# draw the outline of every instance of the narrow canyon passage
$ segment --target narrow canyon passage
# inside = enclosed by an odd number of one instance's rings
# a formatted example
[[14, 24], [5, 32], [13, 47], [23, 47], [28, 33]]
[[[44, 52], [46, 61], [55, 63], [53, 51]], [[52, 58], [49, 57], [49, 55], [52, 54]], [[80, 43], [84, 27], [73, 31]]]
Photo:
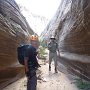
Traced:
[[[54, 66], [52, 62], [52, 71], [49, 72], [48, 69], [48, 63], [44, 64], [46, 63], [42, 62], [42, 60], [40, 60], [41, 68], [40, 67], [38, 72], [37, 70], [38, 81], [37, 88], [37, 90], [80, 90], [76, 87], [75, 83], [72, 83], [74, 82], [70, 80], [67, 76], [68, 75], [66, 75], [63, 73], [58, 71], [58, 73], [55, 73], [54, 70]], [[25, 77], [15, 82], [10, 85], [9, 85], [5, 88], [2, 90], [26, 90], [26, 83], [27, 81]]]
[[[6, 86], [11, 83], [12, 84], [4, 89], [9, 90], [21, 90], [26, 89], [26, 78], [19, 79], [23, 76], [25, 76], [24, 69], [19, 63], [17, 56], [17, 48], [22, 44], [26, 45], [30, 42], [27, 37], [34, 35], [38, 35], [41, 44], [43, 44], [39, 47], [41, 47], [45, 46], [46, 49], [51, 37], [54, 36], [58, 45], [58, 54], [60, 58], [58, 60], [58, 67], [59, 71], [62, 68], [61, 72], [64, 72], [64, 68], [68, 69], [66, 71], [73, 75], [78, 77], [84, 81], [89, 83], [90, 85], [90, 0], [60, 0], [60, 4], [58, 1], [56, 4], [57, 8], [58, 7], [54, 16], [51, 20], [37, 14], [29, 13], [28, 9], [23, 6], [19, 6], [22, 4], [19, 4], [15, 1], [20, 1], [18, 0], [0, 0], [0, 89]], [[53, 67], [51, 72], [48, 72], [48, 63], [45, 65], [42, 64], [42, 67], [40, 69], [40, 74], [41, 78], [38, 82], [38, 86], [37, 88], [41, 90], [44, 90], [43, 87], [48, 90], [52, 89], [53, 90], [65, 90], [63, 89], [70, 90], [77, 90], [77, 88], [67, 76], [66, 74], [59, 72], [58, 74], [54, 74]], [[40, 10], [41, 8], [47, 16], [50, 12], [49, 11], [50, 8], [53, 12], [53, 6], [51, 9], [50, 7], [52, 3], [50, 3], [48, 10], [47, 6], [48, 2], [46, 3], [45, 8], [47, 12], [46, 14], [45, 11], [42, 7], [43, 6], [41, 3], [45, 4], [42, 1], [39, 4], [41, 4]], [[20, 2], [29, 7], [31, 3], [29, 2], [30, 0], [23, 0], [19, 0], [21, 1]], [[32, 6], [36, 6], [38, 2], [38, 0], [36, 0], [35, 1]], [[25, 10], [23, 15], [22, 12], [22, 9]], [[65, 67], [62, 67], [61, 68], [61, 62], [63, 65]], [[32, 28], [32, 23], [34, 26], [34, 28]], [[37, 8], [39, 7], [36, 7], [36, 11], [38, 11]], [[43, 72], [43, 69], [45, 69], [45, 72]], [[45, 26], [42, 30], [43, 25]], [[35, 24], [32, 22], [35, 21]], [[14, 83], [11, 82], [17, 81]], [[33, 21], [29, 21], [32, 20], [33, 18]], [[89, 89], [87, 90], [90, 90], [90, 86]], [[34, 1], [34, 0], [32, 0], [30, 1]], [[25, 13], [26, 16], [24, 16]], [[36, 34], [39, 33], [39, 35]], [[36, 28], [39, 27], [38, 29]]]

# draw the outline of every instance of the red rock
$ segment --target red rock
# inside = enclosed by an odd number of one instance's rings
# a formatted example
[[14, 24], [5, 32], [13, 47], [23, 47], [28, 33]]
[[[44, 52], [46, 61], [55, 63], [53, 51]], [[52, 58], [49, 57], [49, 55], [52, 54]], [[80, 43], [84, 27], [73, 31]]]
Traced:
[[20, 43], [24, 43], [27, 42], [26, 36], [30, 34], [33, 34], [34, 33], [32, 29], [29, 26], [26, 20], [22, 14], [21, 13], [18, 6], [14, 0], [0, 0], [0, 87], [1, 89], [3, 85], [4, 86], [9, 83], [17, 79], [18, 78], [19, 78], [23, 75], [24, 71], [23, 67], [22, 67], [18, 64], [17, 57], [17, 48]]

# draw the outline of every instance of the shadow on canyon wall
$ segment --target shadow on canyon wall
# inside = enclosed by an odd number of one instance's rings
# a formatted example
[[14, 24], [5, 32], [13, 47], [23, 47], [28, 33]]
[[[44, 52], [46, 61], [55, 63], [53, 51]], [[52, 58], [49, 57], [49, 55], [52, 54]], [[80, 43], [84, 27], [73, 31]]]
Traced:
[[22, 76], [24, 75], [24, 71], [23, 67], [18, 64], [17, 57], [17, 48], [20, 43], [26, 43], [27, 41], [27, 36], [34, 33], [32, 29], [29, 26], [24, 16], [22, 15], [18, 6], [14, 0], [0, 0], [0, 89], [9, 83], [10, 83], [15, 80], [16, 80]]

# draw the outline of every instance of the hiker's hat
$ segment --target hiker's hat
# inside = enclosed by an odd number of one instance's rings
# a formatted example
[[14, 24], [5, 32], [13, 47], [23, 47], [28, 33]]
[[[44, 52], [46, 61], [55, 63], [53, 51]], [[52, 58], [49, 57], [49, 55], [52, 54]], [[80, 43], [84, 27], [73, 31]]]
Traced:
[[55, 39], [55, 37], [53, 36], [51, 37], [49, 38], [51, 39]]
[[39, 40], [38, 39], [38, 36], [36, 35], [31, 35], [30, 40], [35, 41]]

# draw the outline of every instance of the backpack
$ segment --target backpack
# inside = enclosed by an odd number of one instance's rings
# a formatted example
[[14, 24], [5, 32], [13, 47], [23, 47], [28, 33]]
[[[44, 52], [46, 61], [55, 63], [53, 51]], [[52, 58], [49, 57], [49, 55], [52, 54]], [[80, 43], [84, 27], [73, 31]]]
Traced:
[[24, 65], [24, 58], [25, 54], [29, 47], [30, 49], [31, 47], [31, 45], [20, 45], [17, 49], [17, 54], [19, 55], [17, 55], [19, 63], [22, 65]]

